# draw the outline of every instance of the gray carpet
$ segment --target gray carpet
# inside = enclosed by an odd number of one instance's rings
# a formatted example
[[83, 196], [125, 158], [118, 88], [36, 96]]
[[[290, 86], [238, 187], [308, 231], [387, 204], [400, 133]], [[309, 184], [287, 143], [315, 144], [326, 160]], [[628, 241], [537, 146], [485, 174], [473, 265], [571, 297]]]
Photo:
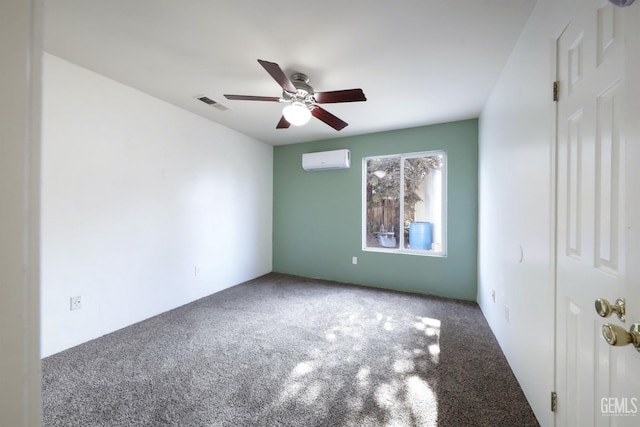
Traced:
[[383, 426], [537, 426], [538, 424], [493, 335], [476, 304], [276, 274], [269, 274], [44, 359], [42, 363], [44, 426]]

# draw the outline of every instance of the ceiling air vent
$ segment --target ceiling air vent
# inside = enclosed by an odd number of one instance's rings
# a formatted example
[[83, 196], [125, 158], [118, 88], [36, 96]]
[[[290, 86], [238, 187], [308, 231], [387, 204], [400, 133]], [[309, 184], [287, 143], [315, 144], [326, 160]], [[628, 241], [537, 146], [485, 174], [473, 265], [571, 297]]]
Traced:
[[225, 111], [229, 109], [229, 108], [208, 97], [204, 95], [199, 95], [195, 97], [195, 98], [202, 102], [215, 108], [221, 111]]

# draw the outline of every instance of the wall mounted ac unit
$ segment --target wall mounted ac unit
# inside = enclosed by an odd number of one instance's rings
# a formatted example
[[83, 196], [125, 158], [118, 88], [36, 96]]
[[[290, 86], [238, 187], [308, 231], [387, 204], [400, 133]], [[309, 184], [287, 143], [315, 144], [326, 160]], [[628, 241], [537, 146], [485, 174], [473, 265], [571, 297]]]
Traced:
[[336, 169], [345, 169], [350, 168], [350, 150], [346, 149], [311, 153], [306, 153], [302, 155], [302, 166], [305, 171]]

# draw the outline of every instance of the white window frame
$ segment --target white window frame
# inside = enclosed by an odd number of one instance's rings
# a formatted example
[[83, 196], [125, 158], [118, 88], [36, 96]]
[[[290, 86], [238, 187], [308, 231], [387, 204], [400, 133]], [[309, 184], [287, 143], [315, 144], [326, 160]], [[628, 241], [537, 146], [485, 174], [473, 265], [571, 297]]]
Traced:
[[[432, 151], [416, 152], [364, 157], [362, 160], [362, 181], [361, 185], [362, 199], [362, 219], [361, 223], [362, 247], [362, 251], [415, 255], [420, 256], [443, 257], [447, 257], [447, 244], [448, 234], [447, 230], [448, 180], [447, 174], [448, 164], [448, 158], [445, 150], [434, 150]], [[441, 170], [442, 176], [442, 199], [441, 228], [442, 240], [441, 247], [439, 251], [404, 248], [404, 237], [399, 238], [399, 248], [389, 248], [367, 247], [367, 165], [368, 160], [390, 158], [400, 158], [400, 212], [399, 217], [403, 222], [404, 214], [404, 200], [405, 196], [404, 175], [404, 161], [407, 159], [434, 156], [443, 155], [443, 165]], [[402, 222], [399, 226], [402, 233], [404, 232], [404, 225]]]

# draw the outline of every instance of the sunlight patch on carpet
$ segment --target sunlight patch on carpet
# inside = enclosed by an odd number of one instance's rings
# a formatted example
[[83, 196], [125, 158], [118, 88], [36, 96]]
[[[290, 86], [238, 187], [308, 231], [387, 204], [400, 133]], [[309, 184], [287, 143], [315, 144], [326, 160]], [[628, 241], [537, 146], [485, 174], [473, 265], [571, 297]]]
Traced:
[[310, 362], [306, 361], [308, 362], [302, 362], [300, 363], [293, 369], [292, 374], [293, 377], [298, 377], [303, 376], [313, 371], [314, 369], [314, 362]]
[[[357, 391], [344, 402], [347, 413], [348, 425], [364, 426], [368, 425], [403, 426], [416, 424], [422, 426], [436, 425], [438, 414], [437, 395], [424, 376], [439, 363], [441, 321], [430, 317], [389, 316], [382, 313], [347, 312], [338, 314], [332, 323], [323, 333], [323, 343], [309, 350], [307, 359], [299, 362], [291, 369], [278, 399], [280, 405], [303, 405], [318, 413], [331, 411], [332, 403], [325, 398], [337, 388], [356, 386]], [[391, 339], [397, 343], [383, 353], [369, 353], [371, 332], [376, 330], [381, 339]], [[372, 410], [383, 414], [383, 418], [371, 418]], [[414, 342], [408, 349], [402, 342]]]

